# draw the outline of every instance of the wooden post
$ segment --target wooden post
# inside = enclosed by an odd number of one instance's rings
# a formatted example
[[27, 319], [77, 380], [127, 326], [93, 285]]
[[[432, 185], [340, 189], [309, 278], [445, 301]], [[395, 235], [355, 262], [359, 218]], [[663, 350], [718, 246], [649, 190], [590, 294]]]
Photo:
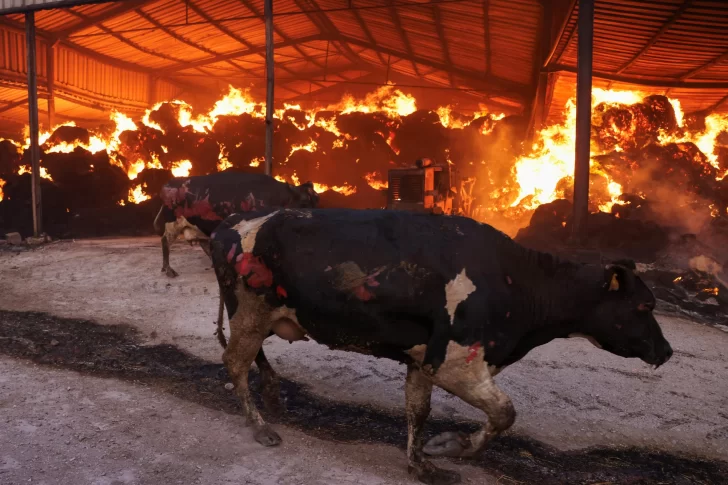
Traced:
[[265, 0], [264, 9], [266, 37], [266, 135], [265, 158], [265, 174], [272, 175], [273, 137], [274, 83], [274, 60], [273, 37], [273, 0]]
[[54, 92], [55, 70], [55, 60], [54, 56], [56, 43], [54, 42], [48, 44], [46, 51], [46, 65], [47, 85], [48, 97], [47, 95], [48, 118], [48, 131], [52, 130], [55, 124], [55, 97]]
[[589, 191], [591, 115], [592, 68], [593, 46], [594, 0], [579, 0], [578, 25], [577, 95], [576, 108], [576, 138], [574, 180], [573, 216], [572, 237], [575, 243], [584, 243], [587, 227]]
[[37, 72], [35, 23], [34, 11], [25, 13], [28, 91], [30, 152], [31, 162], [31, 185], [33, 212], [33, 222], [34, 236], [39, 237], [42, 232], [42, 216], [40, 178], [39, 120], [38, 107]]

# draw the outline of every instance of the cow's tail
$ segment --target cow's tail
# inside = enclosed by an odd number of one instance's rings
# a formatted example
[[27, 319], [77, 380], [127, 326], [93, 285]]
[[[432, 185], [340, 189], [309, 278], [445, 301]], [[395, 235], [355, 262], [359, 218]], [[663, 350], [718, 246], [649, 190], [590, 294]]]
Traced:
[[219, 309], [218, 314], [216, 335], [223, 349], [227, 348], [227, 341], [223, 331], [224, 305], [223, 289], [219, 286], [219, 292], [220, 296], [219, 301]]
[[156, 232], [161, 237], [164, 233], [164, 226], [162, 223], [162, 216], [165, 207], [163, 203], [154, 221], [153, 226]]

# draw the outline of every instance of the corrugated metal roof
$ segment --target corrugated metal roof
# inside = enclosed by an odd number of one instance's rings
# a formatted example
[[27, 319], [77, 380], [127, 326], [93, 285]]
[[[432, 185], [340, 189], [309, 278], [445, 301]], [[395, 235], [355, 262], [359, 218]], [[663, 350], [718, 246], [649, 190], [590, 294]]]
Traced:
[[[474, 99], [506, 112], [526, 112], [533, 98], [543, 47], [544, 9], [549, 9], [554, 25], [565, 23], [545, 70], [555, 71], [551, 108], [546, 111], [551, 118], [561, 111], [567, 96], [573, 95], [576, 60], [578, 2], [571, 0], [391, 0], [275, 0], [276, 99], [304, 98], [317, 90], [332, 90], [330, 81], [345, 71], [362, 71], [379, 81], [348, 85], [348, 91], [370, 91], [388, 79], [398, 79], [401, 84], [448, 88], [440, 94], [473, 106]], [[230, 82], [263, 93], [265, 70], [263, 0], [128, 0], [124, 2], [97, 3], [36, 13], [38, 34], [62, 40], [56, 50], [56, 83], [63, 101], [77, 104], [81, 117], [93, 119], [99, 111], [115, 104], [135, 111], [153, 99], [163, 99], [183, 91], [186, 96], [216, 94]], [[664, 92], [681, 99], [685, 111], [728, 108], [728, 7], [725, 2], [702, 0], [596, 0], [594, 60], [595, 86], [635, 89], [640, 82], [651, 85], [650, 92]], [[19, 86], [25, 81], [23, 14], [12, 14], [0, 19], [0, 86]], [[46, 42], [39, 42], [39, 74], [45, 76]]]

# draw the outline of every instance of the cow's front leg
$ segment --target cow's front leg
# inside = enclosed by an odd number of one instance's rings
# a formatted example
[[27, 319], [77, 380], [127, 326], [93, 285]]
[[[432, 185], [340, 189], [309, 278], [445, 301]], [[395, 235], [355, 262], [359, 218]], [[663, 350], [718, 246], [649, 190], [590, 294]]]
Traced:
[[406, 413], [408, 425], [408, 432], [407, 455], [409, 472], [415, 475], [421, 482], [432, 485], [449, 485], [460, 482], [460, 477], [458, 473], [446, 470], [439, 469], [424, 458], [422, 449], [424, 424], [429, 414], [432, 387], [432, 383], [422, 372], [417, 365], [409, 365], [406, 380], [405, 394], [406, 402]]
[[427, 454], [433, 456], [472, 457], [481, 452], [490, 440], [509, 428], [514, 422], [516, 413], [509, 397], [497, 387], [492, 378], [481, 346], [465, 347], [450, 341], [447, 351], [446, 359], [436, 374], [430, 377], [434, 384], [459, 397], [469, 404], [484, 411], [488, 418], [487, 423], [478, 431], [469, 435], [452, 432], [443, 433], [431, 439], [422, 450]]
[[166, 274], [167, 276], [172, 278], [178, 276], [177, 272], [171, 268], [169, 261], [170, 249], [170, 239], [173, 240], [171, 236], [165, 230], [165, 234], [161, 238], [163, 257], [163, 263], [162, 272]]

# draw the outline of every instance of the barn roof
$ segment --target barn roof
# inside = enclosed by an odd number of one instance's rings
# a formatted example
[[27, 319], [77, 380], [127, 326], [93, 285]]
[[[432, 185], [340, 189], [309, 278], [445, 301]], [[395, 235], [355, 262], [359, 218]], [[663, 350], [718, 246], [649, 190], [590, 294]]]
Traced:
[[[577, 1], [571, 0], [275, 0], [276, 101], [308, 102], [330, 98], [343, 90], [365, 93], [390, 80], [414, 92], [421, 104], [458, 104], [467, 111], [483, 103], [494, 111], [530, 113], [540, 73], [548, 73], [547, 107], [542, 118], [556, 118], [575, 89]], [[58, 119], [92, 120], [105, 119], [111, 106], [132, 113], [141, 111], [156, 101], [176, 97], [188, 99], [215, 97], [230, 84], [250, 88], [254, 96], [263, 100], [265, 87], [265, 36], [262, 0], [128, 0], [37, 12], [40, 109], [44, 111], [48, 69], [53, 69]], [[595, 0], [594, 83], [598, 86], [644, 90], [679, 97], [686, 111], [728, 110], [728, 5], [723, 1], [659, 0]], [[0, 16], [0, 120], [27, 122], [27, 106], [23, 105], [26, 70], [23, 14]]]

